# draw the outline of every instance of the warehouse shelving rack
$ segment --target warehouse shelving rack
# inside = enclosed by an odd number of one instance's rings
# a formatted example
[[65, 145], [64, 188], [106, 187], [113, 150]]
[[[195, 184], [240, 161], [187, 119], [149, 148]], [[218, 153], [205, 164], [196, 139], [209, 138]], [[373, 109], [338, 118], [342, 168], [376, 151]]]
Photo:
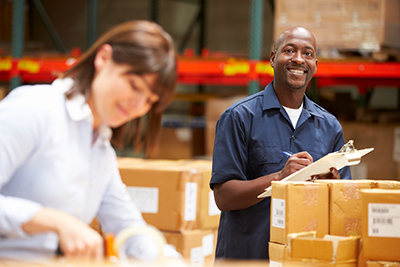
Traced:
[[[204, 22], [206, 15], [206, 0], [184, 0], [195, 3], [200, 7], [197, 15], [189, 26], [185, 35], [189, 36], [196, 23], [200, 25], [200, 34], [199, 43], [196, 53], [204, 56], [200, 56], [181, 56], [178, 61], [178, 81], [182, 84], [191, 84], [200, 86], [207, 85], [218, 85], [249, 86], [249, 94], [257, 92], [260, 87], [269, 83], [273, 78], [273, 72], [268, 61], [261, 60], [262, 19], [263, 0], [250, 0], [250, 26], [249, 59], [243, 59], [224, 57], [213, 57], [205, 47], [205, 27]], [[63, 57], [53, 58], [31, 58], [23, 55], [23, 11], [25, 0], [13, 0], [12, 53], [11, 57], [0, 56], [0, 81], [11, 82], [11, 89], [22, 83], [50, 82], [56, 78], [58, 73], [64, 71], [75, 61], [76, 57], [66, 54], [65, 50], [44, 9], [39, 0], [32, 0], [55, 45], [59, 51], [63, 53]], [[357, 85], [360, 96], [365, 96], [370, 88], [380, 85], [388, 85], [400, 88], [400, 62], [365, 62], [321, 61], [318, 65], [318, 69], [315, 75], [313, 84], [318, 88], [322, 86], [345, 85]], [[88, 38], [88, 46], [95, 40], [97, 0], [88, 0], [88, 27], [89, 31]], [[152, 0], [151, 20], [157, 21], [157, 14], [158, 0]], [[185, 48], [185, 37], [180, 44], [180, 49]], [[273, 1], [268, 2], [273, 6]]]

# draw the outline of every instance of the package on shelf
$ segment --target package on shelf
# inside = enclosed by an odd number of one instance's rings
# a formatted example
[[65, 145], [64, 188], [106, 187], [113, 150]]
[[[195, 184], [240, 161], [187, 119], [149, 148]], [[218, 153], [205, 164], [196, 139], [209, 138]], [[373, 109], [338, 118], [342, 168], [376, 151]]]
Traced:
[[296, 237], [291, 240], [289, 255], [289, 263], [301, 262], [304, 263], [306, 262], [313, 263], [317, 266], [352, 266], [356, 267], [358, 263], [359, 250], [360, 244], [360, 237], [356, 236], [346, 237], [330, 235], [326, 235], [322, 238], [318, 238]]
[[342, 122], [343, 132], [345, 140], [354, 140], [354, 144], [356, 148], [365, 148], [373, 147], [374, 151], [362, 158], [362, 161], [357, 165], [351, 166], [353, 180], [365, 179], [384, 180], [400, 180], [400, 170], [399, 166], [400, 156], [400, 134], [396, 134], [400, 131], [400, 124], [387, 124], [348, 122]]
[[355, 49], [377, 51], [383, 46], [400, 48], [400, 20], [398, 15], [400, 12], [400, 2], [397, 0], [330, 0], [276, 0], [275, 5], [274, 32], [274, 39], [283, 31], [288, 28], [294, 26], [302, 26], [307, 28], [315, 35], [319, 50], [334, 48], [347, 49]]
[[217, 229], [199, 229], [195, 230], [186, 231], [178, 232], [172, 232], [162, 231], [165, 237], [168, 244], [173, 245], [179, 253], [181, 253], [185, 260], [192, 266], [209, 266], [213, 263], [215, 256], [215, 251], [217, 236]]
[[329, 187], [329, 234], [341, 236], [352, 236], [361, 235], [361, 204], [360, 189], [371, 189], [373, 186], [373, 181], [369, 180], [316, 180], [315, 183], [326, 183]]
[[191, 159], [193, 156], [193, 148], [192, 144], [193, 136], [193, 129], [186, 127], [173, 128], [169, 128], [163, 127], [161, 130], [160, 137], [158, 145], [156, 149], [150, 153], [149, 158], [152, 159], [168, 159], [172, 160], [185, 159]]
[[287, 245], [279, 244], [280, 243], [269, 242], [269, 266], [274, 267], [279, 267], [284, 265], [288, 259], [288, 249]]
[[321, 238], [328, 233], [329, 229], [329, 195], [328, 184], [307, 182], [272, 182], [271, 207], [271, 216], [270, 241], [275, 243], [286, 244], [287, 234], [291, 233], [312, 231], [316, 231], [316, 236]]
[[118, 158], [118, 165], [122, 180], [127, 185], [127, 189], [131, 197], [142, 213], [145, 220], [150, 224], [161, 230], [170, 231], [178, 231], [191, 230], [205, 228], [217, 228], [219, 221], [219, 214], [215, 205], [214, 198], [210, 198], [210, 189], [208, 185], [211, 175], [211, 161], [203, 160], [196, 162], [196, 160], [152, 160], [133, 158]]
[[399, 251], [400, 245], [400, 190], [376, 189], [361, 189], [362, 209], [362, 256], [364, 260], [379, 261], [400, 261], [400, 255]]

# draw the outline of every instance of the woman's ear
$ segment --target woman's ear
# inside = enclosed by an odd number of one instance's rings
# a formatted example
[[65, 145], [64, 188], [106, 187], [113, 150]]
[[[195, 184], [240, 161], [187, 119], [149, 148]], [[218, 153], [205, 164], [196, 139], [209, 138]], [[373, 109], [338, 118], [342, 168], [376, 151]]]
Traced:
[[96, 53], [96, 55], [94, 61], [94, 65], [96, 72], [100, 71], [107, 63], [110, 60], [112, 60], [112, 54], [113, 50], [111, 45], [109, 44], [105, 44], [101, 46]]

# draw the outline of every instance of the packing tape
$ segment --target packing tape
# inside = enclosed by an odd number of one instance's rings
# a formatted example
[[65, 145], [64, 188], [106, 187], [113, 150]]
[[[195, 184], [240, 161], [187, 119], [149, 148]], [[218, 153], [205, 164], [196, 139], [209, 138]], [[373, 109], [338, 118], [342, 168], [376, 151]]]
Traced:
[[125, 248], [124, 243], [130, 238], [137, 235], [145, 235], [151, 237], [157, 244], [158, 249], [159, 253], [158, 257], [157, 262], [161, 262], [163, 258], [163, 252], [166, 241], [164, 236], [158, 229], [153, 226], [149, 225], [141, 226], [128, 227], [119, 232], [114, 241], [113, 247], [115, 252], [118, 254], [118, 257], [121, 262], [128, 262], [128, 258], [125, 252]]
[[306, 183], [304, 186], [303, 205], [308, 206], [318, 206], [318, 184], [312, 183]]
[[357, 182], [349, 181], [347, 182], [345, 182], [344, 185], [343, 193], [345, 198], [355, 200], [360, 199], [359, 194], [359, 185]]

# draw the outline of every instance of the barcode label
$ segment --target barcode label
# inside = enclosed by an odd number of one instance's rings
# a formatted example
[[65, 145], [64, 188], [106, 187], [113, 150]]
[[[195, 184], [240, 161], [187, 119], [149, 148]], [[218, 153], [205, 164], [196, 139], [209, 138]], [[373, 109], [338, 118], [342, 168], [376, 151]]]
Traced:
[[373, 237], [391, 237], [396, 238], [400, 237], [400, 204], [390, 204], [372, 203], [368, 203], [368, 236]]
[[272, 226], [275, 227], [284, 229], [285, 227], [285, 200], [281, 199], [272, 198]]
[[392, 225], [393, 223], [393, 219], [391, 218], [387, 218], [381, 217], [383, 218], [376, 217], [374, 218], [373, 219], [372, 225], [373, 224], [380, 224], [385, 225], [383, 224]]

